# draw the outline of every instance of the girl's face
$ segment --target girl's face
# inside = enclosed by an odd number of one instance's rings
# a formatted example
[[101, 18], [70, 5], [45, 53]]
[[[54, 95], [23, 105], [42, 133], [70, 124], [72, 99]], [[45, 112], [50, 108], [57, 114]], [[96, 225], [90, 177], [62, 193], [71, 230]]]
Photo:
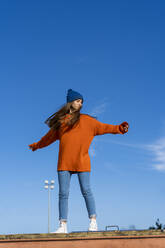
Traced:
[[72, 103], [72, 107], [76, 110], [77, 110], [82, 107], [82, 99], [76, 99], [78, 100], [74, 100]]

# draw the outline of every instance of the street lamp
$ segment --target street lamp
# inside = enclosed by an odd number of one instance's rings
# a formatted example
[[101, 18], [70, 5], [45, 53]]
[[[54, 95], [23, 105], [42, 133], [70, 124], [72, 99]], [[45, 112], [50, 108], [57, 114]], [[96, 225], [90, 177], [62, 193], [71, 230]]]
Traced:
[[50, 189], [53, 190], [54, 188], [54, 180], [51, 180], [49, 184], [49, 181], [47, 180], [44, 181], [45, 185], [44, 188], [47, 189], [48, 189], [48, 233], [50, 233]]

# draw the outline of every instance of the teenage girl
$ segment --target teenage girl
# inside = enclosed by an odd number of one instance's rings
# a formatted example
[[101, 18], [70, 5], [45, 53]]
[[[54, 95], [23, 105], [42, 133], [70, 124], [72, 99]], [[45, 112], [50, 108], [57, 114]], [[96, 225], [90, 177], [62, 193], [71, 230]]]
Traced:
[[69, 194], [70, 179], [73, 173], [77, 174], [80, 186], [81, 192], [84, 197], [90, 221], [88, 231], [97, 231], [98, 229], [96, 219], [96, 212], [95, 201], [90, 186], [90, 174], [91, 168], [88, 150], [95, 135], [101, 135], [109, 133], [116, 134], [123, 134], [127, 132], [129, 127], [128, 123], [124, 122], [119, 125], [106, 124], [98, 121], [96, 118], [89, 115], [80, 113], [83, 103], [83, 96], [79, 93], [70, 89], [67, 91], [67, 103], [59, 110], [48, 118], [45, 122], [49, 127], [50, 129], [46, 135], [42, 137], [39, 141], [29, 145], [29, 149], [33, 151], [40, 149], [49, 145], [59, 139], [59, 149], [57, 170], [58, 174], [59, 190], [59, 227], [54, 233], [67, 233], [68, 198]]

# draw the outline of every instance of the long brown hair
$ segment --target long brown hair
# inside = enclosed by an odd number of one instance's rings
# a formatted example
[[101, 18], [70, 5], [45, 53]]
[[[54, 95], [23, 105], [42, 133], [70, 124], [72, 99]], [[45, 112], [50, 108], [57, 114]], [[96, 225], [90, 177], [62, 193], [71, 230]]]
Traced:
[[[69, 113], [71, 114], [71, 118], [71, 119], [66, 122], [66, 124], [68, 127], [68, 129], [72, 128], [74, 125], [78, 124], [80, 117], [80, 111], [82, 107], [82, 106], [76, 111], [74, 111], [71, 113], [70, 112], [70, 110], [73, 110], [72, 103], [73, 102], [69, 102], [65, 104], [61, 106], [61, 108], [49, 117], [46, 119], [45, 124], [46, 124], [50, 127], [48, 128], [53, 128], [54, 130], [58, 130], [60, 128], [61, 124], [62, 123], [65, 116], [65, 115]], [[97, 117], [86, 114], [87, 115], [93, 118], [97, 119]]]

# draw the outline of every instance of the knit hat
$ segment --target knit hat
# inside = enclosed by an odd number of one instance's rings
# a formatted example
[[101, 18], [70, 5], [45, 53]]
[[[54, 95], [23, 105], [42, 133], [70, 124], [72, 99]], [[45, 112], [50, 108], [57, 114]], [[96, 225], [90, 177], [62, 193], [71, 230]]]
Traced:
[[75, 91], [71, 90], [73, 89], [68, 89], [67, 96], [67, 102], [71, 102], [78, 99], [82, 99], [82, 103], [83, 101], [83, 96], [79, 93]]

